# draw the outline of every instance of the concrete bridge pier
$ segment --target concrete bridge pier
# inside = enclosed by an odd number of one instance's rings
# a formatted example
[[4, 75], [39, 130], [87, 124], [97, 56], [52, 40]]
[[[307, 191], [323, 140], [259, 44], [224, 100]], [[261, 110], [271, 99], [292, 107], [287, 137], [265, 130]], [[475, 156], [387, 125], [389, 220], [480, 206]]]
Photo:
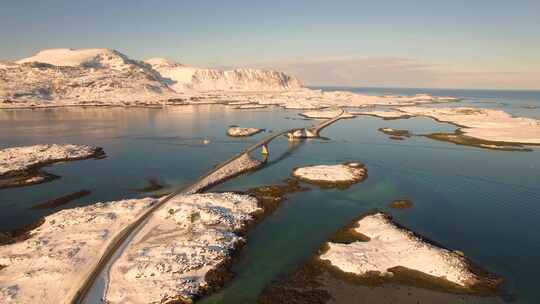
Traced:
[[262, 145], [261, 150], [261, 154], [267, 156], [269, 155], [269, 150], [267, 144], [263, 144], [265, 145]]

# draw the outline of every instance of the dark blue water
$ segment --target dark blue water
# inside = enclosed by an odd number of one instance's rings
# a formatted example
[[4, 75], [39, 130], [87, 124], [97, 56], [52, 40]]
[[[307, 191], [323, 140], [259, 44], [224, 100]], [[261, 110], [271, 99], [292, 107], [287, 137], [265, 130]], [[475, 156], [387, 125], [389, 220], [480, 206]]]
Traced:
[[[426, 118], [386, 121], [371, 117], [363, 117], [337, 122], [322, 133], [331, 140], [311, 140], [293, 146], [284, 139], [272, 143], [270, 164], [261, 170], [220, 185], [217, 190], [241, 190], [259, 185], [277, 183], [290, 176], [293, 167], [313, 164], [363, 161], [369, 170], [369, 179], [346, 190], [322, 190], [312, 186], [312, 191], [293, 194], [270, 216], [250, 231], [246, 246], [233, 269], [237, 274], [236, 279], [222, 292], [207, 300], [211, 303], [252, 303], [261, 289], [278, 275], [290, 271], [312, 254], [330, 234], [363, 212], [379, 209], [392, 213], [398, 221], [420, 233], [453, 249], [460, 250], [477, 263], [505, 278], [507, 291], [516, 295], [516, 303], [539, 303], [540, 297], [536, 285], [537, 272], [540, 267], [540, 152], [513, 152], [493, 151], [418, 138], [395, 142], [376, 130], [381, 127], [408, 129], [418, 133], [452, 131], [455, 127]], [[91, 189], [92, 195], [66, 206], [82, 205], [99, 201], [146, 195], [132, 190], [144, 185], [147, 178], [157, 177], [171, 185], [181, 185], [189, 182], [264, 134], [248, 139], [230, 139], [225, 134], [226, 126], [232, 124], [277, 129], [307, 125], [309, 121], [287, 119], [296, 116], [297, 112], [274, 108], [252, 111], [239, 111], [220, 106], [201, 106], [161, 109], [68, 109], [0, 111], [0, 147], [55, 142], [80, 143], [103, 146], [108, 155], [107, 159], [65, 163], [46, 168], [49, 172], [63, 176], [58, 180], [37, 186], [0, 190], [0, 230], [18, 227], [54, 210], [29, 210], [36, 203], [82, 189]], [[525, 104], [538, 104], [540, 99], [524, 97], [518, 94], [512, 96], [478, 97], [472, 91], [463, 102], [486, 106], [485, 100], [508, 104], [516, 111]], [[416, 203], [411, 210], [397, 211], [387, 208], [388, 204], [396, 198], [407, 198]], [[407, 94], [416, 93], [407, 91], [381, 92], [387, 94]], [[537, 115], [537, 109], [528, 109], [529, 116]], [[210, 139], [210, 144], [203, 145], [203, 139]]]

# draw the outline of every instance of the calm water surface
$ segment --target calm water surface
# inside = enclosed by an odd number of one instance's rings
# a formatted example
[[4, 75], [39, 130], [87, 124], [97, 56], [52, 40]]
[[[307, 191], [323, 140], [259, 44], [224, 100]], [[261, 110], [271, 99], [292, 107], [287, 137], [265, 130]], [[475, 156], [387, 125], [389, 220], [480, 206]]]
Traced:
[[[418, 138], [395, 142], [376, 130], [381, 127], [408, 129], [416, 133], [451, 132], [455, 127], [425, 118], [385, 121], [372, 117], [361, 117], [356, 119], [342, 120], [322, 132], [330, 140], [313, 140], [291, 145], [284, 139], [272, 143], [270, 163], [261, 170], [230, 181], [216, 188], [220, 190], [243, 190], [255, 186], [280, 182], [290, 176], [293, 167], [313, 164], [361, 161], [368, 165], [369, 179], [346, 190], [322, 190], [313, 186], [311, 191], [293, 194], [271, 215], [250, 231], [247, 244], [233, 269], [237, 276], [223, 291], [204, 301], [208, 303], [253, 303], [261, 289], [273, 279], [291, 270], [312, 254], [331, 233], [364, 212], [377, 209], [389, 212], [402, 224], [450, 248], [462, 251], [477, 263], [507, 279], [506, 289], [517, 297], [515, 303], [538, 303], [537, 272], [540, 267], [540, 152], [506, 152], [485, 150]], [[147, 178], [158, 178], [172, 186], [185, 185], [263, 135], [247, 139], [230, 139], [225, 134], [226, 126], [233, 124], [261, 127], [270, 130], [309, 125], [311, 121], [297, 120], [297, 112], [274, 108], [245, 111], [232, 110], [224, 106], [187, 106], [167, 109], [122, 109], [108, 108], [29, 110], [0, 111], [0, 148], [39, 143], [75, 143], [102, 146], [108, 155], [107, 159], [72, 162], [46, 167], [46, 171], [63, 177], [52, 182], [30, 187], [0, 190], [0, 230], [8, 230], [23, 226], [44, 215], [58, 210], [30, 210], [32, 206], [49, 199], [83, 189], [91, 190], [93, 194], [66, 206], [86, 205], [99, 201], [145, 196], [132, 189], [143, 187]], [[522, 110], [532, 117], [540, 117], [537, 109], [524, 109], [523, 105], [540, 104], [540, 98], [519, 96], [479, 97], [473, 91], [463, 103], [515, 110], [515, 115]], [[400, 198], [411, 199], [416, 205], [411, 209], [398, 212], [387, 207], [391, 201]], [[203, 144], [203, 139], [210, 139], [210, 144]]]

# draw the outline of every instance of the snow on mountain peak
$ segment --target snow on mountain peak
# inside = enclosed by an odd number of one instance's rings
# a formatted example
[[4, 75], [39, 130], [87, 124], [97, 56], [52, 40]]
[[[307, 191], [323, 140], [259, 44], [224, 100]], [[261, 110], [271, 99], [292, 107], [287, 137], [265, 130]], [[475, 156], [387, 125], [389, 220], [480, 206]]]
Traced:
[[57, 66], [67, 66], [76, 67], [78, 66], [92, 68], [109, 68], [121, 70], [132, 64], [138, 65], [136, 61], [130, 59], [125, 55], [115, 50], [103, 48], [85, 49], [74, 49], [61, 48], [57, 49], [48, 49], [40, 51], [34, 56], [22, 59], [16, 62], [20, 64], [32, 62], [37, 62], [49, 64]]
[[158, 57], [154, 58], [150, 58], [143, 61], [148, 64], [155, 68], [157, 67], [161, 67], [163, 68], [167, 67], [169, 68], [182, 66], [181, 64], [171, 60], [165, 58], [161, 58]]
[[184, 91], [277, 91], [300, 89], [302, 85], [296, 78], [277, 71], [250, 69], [239, 69], [227, 71], [186, 66], [164, 58], [152, 58], [145, 61], [134, 60], [115, 50], [102, 48], [86, 49], [70, 49], [64, 48], [42, 50], [33, 56], [13, 62], [0, 62], [0, 102], [7, 101], [12, 102], [61, 101], [77, 102], [112, 101], [116, 102], [134, 100], [162, 100], [171, 98]]
[[153, 67], [167, 81], [168, 85], [176, 91], [190, 90], [211, 91], [217, 90], [222, 91], [274, 91], [281, 90], [298, 89], [302, 87], [301, 82], [296, 78], [278, 71], [244, 68], [224, 71], [226, 70], [202, 68], [187, 66], [162, 58], [154, 58], [144, 61]]

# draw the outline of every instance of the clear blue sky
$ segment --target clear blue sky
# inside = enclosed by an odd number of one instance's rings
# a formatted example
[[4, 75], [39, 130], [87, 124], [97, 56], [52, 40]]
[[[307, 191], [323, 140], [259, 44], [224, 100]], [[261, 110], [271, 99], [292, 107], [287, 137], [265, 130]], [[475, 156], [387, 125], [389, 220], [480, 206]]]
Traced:
[[242, 66], [275, 67], [297, 75], [310, 84], [377, 86], [468, 87], [540, 89], [540, 0], [398, 1], [280, 1], [119, 1], [53, 1], [3, 0], [0, 5], [0, 59], [11, 60], [29, 56], [41, 49], [63, 47], [76, 48], [99, 47], [114, 48], [134, 58], [165, 57], [187, 64], [205, 66]]

